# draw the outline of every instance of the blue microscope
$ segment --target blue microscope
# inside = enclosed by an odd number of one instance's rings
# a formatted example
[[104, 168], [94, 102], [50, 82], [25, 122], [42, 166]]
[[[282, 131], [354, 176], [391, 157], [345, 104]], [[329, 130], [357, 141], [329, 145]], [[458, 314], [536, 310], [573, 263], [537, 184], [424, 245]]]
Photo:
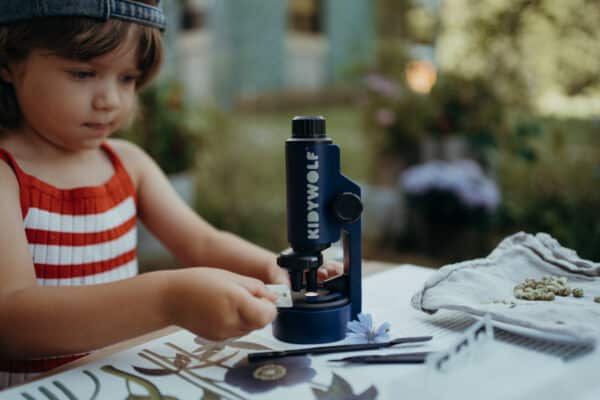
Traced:
[[[293, 304], [292, 308], [280, 308], [277, 319], [273, 322], [273, 335], [284, 342], [303, 344], [332, 342], [345, 338], [347, 323], [356, 317], [361, 310], [361, 214], [363, 209], [360, 187], [340, 173], [340, 150], [326, 134], [325, 119], [320, 116], [299, 116], [292, 119], [292, 137], [286, 141], [286, 175], [288, 240], [291, 247], [279, 255], [277, 263], [288, 270], [291, 284]], [[323, 265], [323, 251], [341, 238], [342, 237], [344, 260], [344, 274], [321, 282], [317, 282], [317, 269]]]

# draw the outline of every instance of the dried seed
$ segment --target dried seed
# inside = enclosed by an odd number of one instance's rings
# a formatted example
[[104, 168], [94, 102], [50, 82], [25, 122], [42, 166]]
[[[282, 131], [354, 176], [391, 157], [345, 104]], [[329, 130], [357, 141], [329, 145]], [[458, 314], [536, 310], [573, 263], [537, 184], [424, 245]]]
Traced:
[[575, 297], [579, 298], [584, 296], [584, 292], [582, 288], [574, 288], [572, 291], [572, 295]]
[[558, 280], [561, 284], [566, 285], [568, 281], [569, 280], [565, 277], [559, 277]]
[[546, 286], [546, 288], [547, 290], [555, 294], [559, 291], [559, 287], [553, 284]]
[[555, 297], [554, 293], [547, 293], [545, 296], [544, 300], [549, 301], [551, 301], [555, 299]]
[[538, 300], [549, 301], [554, 300], [556, 295], [563, 296], [568, 296], [571, 294], [571, 290], [567, 285], [568, 279], [565, 277], [546, 275], [537, 280], [533, 278], [528, 278], [514, 286], [513, 293], [515, 298], [529, 300]]

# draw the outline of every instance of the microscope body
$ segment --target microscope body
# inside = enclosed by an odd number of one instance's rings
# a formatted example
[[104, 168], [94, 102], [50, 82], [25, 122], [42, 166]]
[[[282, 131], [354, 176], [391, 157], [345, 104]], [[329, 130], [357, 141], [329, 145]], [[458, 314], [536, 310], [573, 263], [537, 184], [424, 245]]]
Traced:
[[[280, 254], [278, 264], [289, 271], [292, 290], [293, 308], [281, 308], [273, 325], [274, 336], [283, 341], [294, 343], [322, 343], [340, 340], [346, 336], [346, 326], [361, 310], [361, 216], [362, 208], [360, 187], [340, 173], [340, 149], [325, 134], [325, 120], [321, 117], [295, 117], [292, 123], [292, 137], [286, 141], [286, 175], [288, 238], [291, 248]], [[317, 270], [323, 263], [322, 252], [341, 238], [343, 239], [344, 263], [344, 274], [322, 282], [317, 282]]]

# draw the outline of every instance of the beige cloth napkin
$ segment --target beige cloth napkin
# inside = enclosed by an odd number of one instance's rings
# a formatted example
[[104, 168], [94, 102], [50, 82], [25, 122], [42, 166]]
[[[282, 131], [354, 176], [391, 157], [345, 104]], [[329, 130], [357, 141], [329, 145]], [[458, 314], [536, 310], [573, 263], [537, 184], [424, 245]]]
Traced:
[[[489, 312], [493, 320], [515, 328], [527, 328], [535, 333], [548, 334], [552, 337], [594, 345], [600, 338], [600, 304], [593, 301], [595, 296], [600, 296], [600, 264], [580, 258], [575, 251], [562, 246], [548, 234], [540, 233], [533, 235], [521, 232], [504, 239], [490, 255], [484, 258], [471, 260], [445, 266], [432, 275], [424, 284], [423, 288], [414, 295], [411, 302], [413, 307], [432, 314], [441, 308], [462, 311], [475, 316], [482, 316]], [[584, 290], [584, 298], [557, 296], [554, 301], [530, 301], [516, 299], [513, 295], [513, 287], [527, 278], [541, 279], [545, 275], [562, 276], [568, 277], [568, 285], [572, 288], [578, 287]]]

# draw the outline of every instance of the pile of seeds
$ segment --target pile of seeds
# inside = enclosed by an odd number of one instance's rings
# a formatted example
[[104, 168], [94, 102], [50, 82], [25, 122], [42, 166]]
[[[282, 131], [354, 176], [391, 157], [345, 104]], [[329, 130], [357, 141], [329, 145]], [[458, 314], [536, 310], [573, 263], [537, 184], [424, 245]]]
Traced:
[[572, 293], [574, 297], [583, 297], [584, 293], [582, 288], [575, 288], [571, 291], [570, 287], [567, 285], [568, 281], [567, 277], [548, 276], [544, 276], [541, 280], [537, 280], [530, 278], [515, 286], [513, 292], [515, 297], [519, 299], [530, 300], [534, 300], [551, 301], [555, 299], [555, 296], [568, 296]]

